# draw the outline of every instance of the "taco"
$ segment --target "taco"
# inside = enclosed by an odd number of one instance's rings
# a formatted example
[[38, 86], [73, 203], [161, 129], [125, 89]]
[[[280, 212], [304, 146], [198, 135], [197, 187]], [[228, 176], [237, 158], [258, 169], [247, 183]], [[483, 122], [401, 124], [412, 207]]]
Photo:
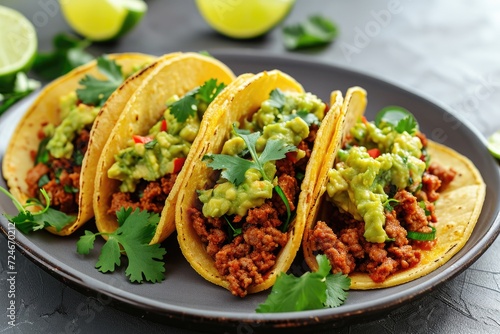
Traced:
[[485, 198], [485, 185], [479, 172], [470, 160], [448, 147], [431, 141], [419, 130], [417, 122], [412, 114], [404, 108], [393, 106], [382, 109], [373, 122], [368, 122], [363, 116], [366, 104], [366, 93], [361, 87], [354, 87], [348, 90], [339, 118], [343, 126], [326, 152], [322, 163], [325, 167], [320, 172], [318, 187], [311, 196], [316, 200], [310, 207], [303, 239], [304, 258], [312, 270], [317, 270], [318, 266], [315, 256], [324, 253], [331, 263], [333, 272], [347, 274], [351, 279], [351, 289], [372, 289], [394, 286], [419, 278], [433, 271], [445, 263], [462, 248], [470, 236], [478, 218]]
[[278, 274], [288, 270], [300, 246], [305, 220], [305, 204], [311, 200], [302, 189], [314, 186], [320, 166], [307, 163], [321, 156], [321, 150], [325, 150], [333, 134], [342, 98], [338, 94], [338, 99], [331, 107], [330, 111], [326, 110], [326, 104], [313, 94], [304, 92], [303, 87], [291, 77], [277, 70], [255, 74], [241, 82], [235, 81], [226, 88], [231, 95], [216, 99], [207, 112], [207, 121], [203, 120], [204, 135], [195, 140], [197, 150], [193, 152], [180, 188], [176, 211], [176, 225], [179, 244], [184, 255], [192, 267], [206, 280], [230, 290], [232, 294], [240, 297], [266, 289], [273, 285]]
[[[33, 197], [45, 201], [40, 192], [40, 187], [46, 191], [50, 199], [51, 208], [63, 212], [69, 216], [70, 223], [60, 230], [53, 227], [46, 228], [51, 232], [62, 236], [71, 234], [93, 216], [92, 204], [93, 182], [96, 172], [95, 168], [102, 148], [119, 114], [109, 112], [110, 109], [117, 110], [124, 104], [137, 86], [137, 81], [132, 74], [152, 62], [155, 57], [143, 54], [125, 53], [111, 55], [81, 66], [52, 82], [44, 88], [18, 124], [11, 139], [3, 160], [3, 175], [6, 180], [11, 193], [22, 203]], [[113, 85], [104, 85], [108, 88], [90, 96], [81, 84], [91, 81], [99, 83], [110, 75], [106, 70], [112, 68], [115, 82], [126, 80], [113, 92]], [[107, 68], [102, 73], [101, 67]], [[96, 99], [101, 101], [86, 101]]]
[[200, 122], [209, 104], [219, 93], [224, 94], [222, 89], [234, 79], [234, 75], [228, 67], [214, 58], [194, 53], [184, 53], [175, 57], [162, 57], [150, 66], [151, 71], [141, 79], [141, 84], [132, 95], [125, 106], [102, 151], [98, 164], [98, 171], [95, 182], [94, 208], [97, 228], [101, 232], [112, 232], [118, 227], [116, 212], [122, 208], [138, 209], [160, 214], [161, 218], [155, 236], [151, 242], [158, 243], [162, 241], [175, 230], [174, 216], [178, 185], [183, 176], [183, 167], [193, 146], [193, 142], [199, 134]]

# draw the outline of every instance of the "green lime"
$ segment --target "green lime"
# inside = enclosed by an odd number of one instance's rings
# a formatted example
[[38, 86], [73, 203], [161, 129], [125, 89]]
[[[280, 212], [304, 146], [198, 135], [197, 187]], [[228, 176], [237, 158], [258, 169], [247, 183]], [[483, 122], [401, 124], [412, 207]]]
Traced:
[[262, 35], [270, 30], [284, 18], [289, 12], [296, 0], [240, 0], [236, 1], [218, 0], [196, 0], [199, 11], [209, 25], [217, 31], [229, 37], [243, 39], [256, 37]]
[[37, 38], [35, 29], [30, 21], [22, 14], [14, 10], [4, 6], [0, 6], [0, 92], [7, 92], [11, 91], [15, 81], [18, 72], [25, 72], [30, 69], [36, 55], [37, 47]]
[[500, 159], [500, 130], [498, 130], [498, 131], [492, 134], [487, 140], [487, 147], [491, 154], [496, 158]]
[[79, 34], [92, 41], [104, 41], [116, 39], [124, 35], [140, 22], [147, 10], [147, 4], [142, 0], [60, 0], [62, 12], [68, 24]]

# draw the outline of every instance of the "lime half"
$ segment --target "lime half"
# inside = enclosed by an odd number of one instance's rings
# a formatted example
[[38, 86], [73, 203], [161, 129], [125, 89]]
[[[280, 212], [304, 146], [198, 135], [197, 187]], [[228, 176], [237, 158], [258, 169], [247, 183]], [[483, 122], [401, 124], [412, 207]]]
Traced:
[[103, 41], [112, 40], [121, 37], [132, 29], [143, 17], [147, 10], [147, 4], [142, 0], [59, 0], [63, 14], [67, 22], [76, 32], [92, 41]]
[[226, 36], [239, 39], [252, 38], [262, 35], [270, 30], [284, 18], [289, 12], [296, 0], [235, 0], [231, 1], [223, 0], [196, 0], [199, 11], [208, 24], [217, 31]]
[[498, 131], [492, 134], [487, 140], [487, 147], [490, 152], [495, 158], [500, 159], [500, 130], [498, 130]]
[[0, 92], [7, 92], [11, 91], [15, 81], [16, 76], [18, 72], [25, 72], [29, 70], [35, 58], [37, 49], [37, 38], [35, 29], [29, 20], [19, 12], [4, 6], [0, 6]]

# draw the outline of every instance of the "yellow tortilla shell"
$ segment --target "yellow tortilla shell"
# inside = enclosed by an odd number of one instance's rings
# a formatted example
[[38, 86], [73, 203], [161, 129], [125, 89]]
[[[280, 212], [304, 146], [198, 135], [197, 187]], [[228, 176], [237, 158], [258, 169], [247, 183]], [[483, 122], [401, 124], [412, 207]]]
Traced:
[[[7, 182], [10, 191], [21, 203], [25, 203], [28, 198], [26, 180], [27, 173], [33, 166], [32, 152], [37, 152], [40, 141], [38, 134], [45, 124], [50, 123], [58, 125], [61, 121], [59, 106], [59, 98], [79, 88], [79, 81], [88, 74], [100, 79], [105, 77], [98, 71], [96, 60], [75, 69], [47, 85], [40, 93], [18, 124], [11, 139], [3, 160], [2, 173]], [[100, 111], [94, 123], [88, 149], [83, 159], [80, 180], [79, 209], [75, 222], [58, 231], [51, 227], [46, 229], [52, 233], [63, 236], [71, 234], [86, 222], [93, 217], [92, 198], [94, 188], [92, 182], [96, 173], [96, 167], [100, 151], [119, 114], [108, 112], [111, 106], [123, 104], [132, 93], [134, 86], [127, 83], [134, 80], [134, 75], [124, 82], [117, 91], [113, 93]], [[156, 58], [150, 55], [135, 53], [123, 53], [110, 55], [122, 68], [125, 73], [130, 72], [137, 67], [151, 62]], [[93, 128], [99, 123], [98, 129]]]
[[[174, 57], [165, 56], [149, 66], [148, 72], [141, 76], [139, 85], [125, 105], [116, 124], [111, 133], [101, 153], [97, 168], [98, 172], [95, 179], [94, 209], [97, 229], [101, 232], [112, 232], [118, 227], [115, 214], [107, 214], [114, 193], [119, 191], [120, 181], [108, 178], [107, 172], [115, 161], [114, 156], [121, 150], [127, 147], [129, 141], [133, 135], [144, 135], [161, 117], [165, 110], [167, 100], [174, 95], [183, 96], [189, 91], [201, 85], [212, 77], [227, 84], [233, 80], [234, 75], [230, 69], [218, 60], [195, 53], [185, 53]], [[161, 242], [175, 230], [174, 215], [174, 210], [179, 187], [177, 185], [183, 178], [185, 166], [177, 177], [176, 184], [170, 193], [165, 204], [157, 232], [151, 243]], [[192, 149], [196, 147], [193, 143]], [[204, 133], [199, 131], [199, 135]], [[185, 164], [189, 161], [189, 156]]]
[[[430, 251], [421, 251], [422, 256], [420, 262], [414, 267], [391, 275], [383, 283], [375, 283], [366, 273], [355, 273], [348, 275], [351, 279], [351, 289], [364, 290], [388, 287], [403, 284], [428, 274], [435, 270], [452, 258], [467, 242], [479, 217], [485, 197], [486, 187], [478, 170], [469, 159], [450, 148], [428, 140], [428, 151], [432, 161], [436, 162], [446, 168], [452, 167], [457, 173], [456, 177], [445, 190], [441, 192], [439, 200], [435, 203], [436, 213], [438, 220], [436, 227], [437, 245]], [[304, 233], [303, 244], [304, 257], [311, 270], [318, 270], [318, 264], [308, 242], [310, 233], [318, 220], [323, 220], [328, 216], [331, 203], [325, 201], [325, 195], [328, 169], [324, 169], [320, 177], [323, 181], [319, 190], [315, 197], [316, 200], [309, 212], [306, 229]], [[357, 102], [346, 108], [346, 114], [340, 117], [346, 117], [345, 123], [347, 124], [363, 115], [366, 103], [362, 103], [363, 97], [363, 91], [355, 88], [357, 97], [348, 91], [345, 101], [361, 99], [361, 103]], [[337, 156], [337, 152], [346, 132], [351, 128], [352, 123], [336, 136], [338, 144], [327, 152], [328, 159], [326, 163], [329, 167], [333, 166], [333, 159]]]
[[[198, 236], [193, 227], [188, 214], [188, 209], [192, 207], [202, 208], [196, 190], [203, 189], [213, 186], [218, 174], [201, 161], [204, 155], [220, 153], [224, 144], [230, 137], [231, 128], [233, 123], [251, 117], [259, 108], [262, 102], [268, 98], [271, 91], [277, 88], [286, 91], [303, 92], [302, 86], [292, 78], [284, 73], [277, 70], [259, 73], [242, 82], [236, 81], [227, 88], [231, 92], [230, 96], [217, 99], [217, 103], [210, 107], [210, 117], [201, 124], [206, 129], [204, 137], [198, 137], [195, 143], [199, 142], [186, 171], [180, 188], [176, 213], [176, 225], [179, 244], [184, 255], [194, 270], [207, 280], [229, 290], [229, 284], [216, 268], [214, 260], [206, 251], [206, 247]], [[303, 191], [306, 187], [313, 187], [319, 173], [318, 165], [309, 164], [307, 168], [299, 197], [295, 220], [290, 224], [288, 241], [278, 254], [276, 263], [267, 275], [263, 283], [249, 286], [248, 293], [254, 293], [267, 289], [273, 285], [278, 274], [288, 270], [300, 246], [305, 220], [307, 203], [311, 201], [310, 192]], [[339, 109], [339, 103], [335, 103], [331, 113], [327, 113], [318, 132], [318, 136], [324, 136], [329, 139], [333, 132], [331, 126], [325, 126], [336, 119], [335, 115]], [[316, 142], [312, 153], [312, 157], [319, 155], [316, 144], [320, 143], [326, 146], [329, 140]]]

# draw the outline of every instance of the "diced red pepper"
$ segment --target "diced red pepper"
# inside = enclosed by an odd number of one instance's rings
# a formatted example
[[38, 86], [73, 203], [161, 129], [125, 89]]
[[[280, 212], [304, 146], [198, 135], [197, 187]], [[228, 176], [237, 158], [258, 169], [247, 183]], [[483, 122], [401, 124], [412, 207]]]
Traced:
[[362, 116], [362, 121], [365, 125], [366, 123], [367, 125], [368, 121], [365, 116]]
[[381, 155], [381, 153], [379, 149], [377, 148], [371, 148], [373, 149], [369, 149], [367, 152], [370, 156], [371, 157], [375, 159], [376, 158]]
[[173, 173], [177, 173], [180, 172], [184, 164], [186, 159], [185, 157], [180, 157], [182, 158], [175, 158], [173, 161], [174, 166], [173, 171]]
[[152, 141], [153, 139], [154, 138], [147, 136], [143, 136], [135, 135], [134, 134], [133, 139], [135, 143], [140, 143], [145, 144]]
[[295, 151], [291, 151], [293, 152], [287, 152], [286, 154], [286, 158], [292, 162], [292, 163], [296, 163], [297, 161], [297, 152]]
[[160, 131], [161, 130], [162, 131], [167, 131], [167, 129], [168, 129], [166, 120], [162, 120], [161, 127]]

